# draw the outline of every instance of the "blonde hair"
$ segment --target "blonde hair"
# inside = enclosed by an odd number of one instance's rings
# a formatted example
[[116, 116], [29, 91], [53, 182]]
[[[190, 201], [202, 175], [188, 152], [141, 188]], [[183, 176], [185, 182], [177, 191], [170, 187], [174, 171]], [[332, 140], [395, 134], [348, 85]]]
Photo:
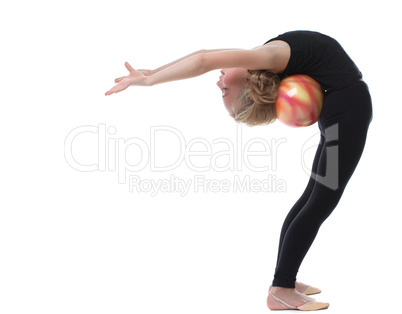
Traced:
[[244, 123], [249, 126], [266, 125], [273, 123], [276, 119], [276, 110], [275, 106], [278, 88], [281, 80], [277, 74], [264, 70], [248, 70], [250, 76], [248, 82], [240, 94], [236, 104], [234, 104], [231, 114], [235, 121], [240, 123]]

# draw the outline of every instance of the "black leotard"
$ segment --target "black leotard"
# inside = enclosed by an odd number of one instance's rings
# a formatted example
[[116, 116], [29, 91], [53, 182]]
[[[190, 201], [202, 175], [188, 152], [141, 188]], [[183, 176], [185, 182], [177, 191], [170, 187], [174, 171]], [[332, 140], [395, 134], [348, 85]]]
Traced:
[[264, 44], [276, 40], [281, 40], [287, 42], [291, 49], [291, 55], [287, 66], [283, 72], [279, 74], [282, 77], [295, 74], [305, 74], [318, 81], [324, 91], [330, 91], [347, 87], [362, 78], [362, 74], [356, 65], [338, 42], [334, 39], [318, 32], [308, 31], [299, 31], [287, 32], [269, 40]]

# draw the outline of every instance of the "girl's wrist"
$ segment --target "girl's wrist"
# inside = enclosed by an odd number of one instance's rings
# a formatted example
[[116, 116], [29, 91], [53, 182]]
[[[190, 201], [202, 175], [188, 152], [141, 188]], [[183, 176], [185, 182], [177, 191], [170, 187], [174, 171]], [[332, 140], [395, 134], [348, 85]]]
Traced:
[[145, 84], [143, 85], [148, 86], [153, 86], [155, 83], [155, 77], [153, 72], [152, 75], [151, 73], [148, 77], [147, 75], [146, 78], [144, 82]]
[[130, 86], [151, 86], [153, 85], [153, 81], [151, 76], [143, 76], [137, 77], [139, 76], [132, 78], [131, 79]]
[[134, 79], [132, 81], [130, 85], [133, 86], [152, 86], [154, 81], [152, 76], [142, 76], [142, 77]]

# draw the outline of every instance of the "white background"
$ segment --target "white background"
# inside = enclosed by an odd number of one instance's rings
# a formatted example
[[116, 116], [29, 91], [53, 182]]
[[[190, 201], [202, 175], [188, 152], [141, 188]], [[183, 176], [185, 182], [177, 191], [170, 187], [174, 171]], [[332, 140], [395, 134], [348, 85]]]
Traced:
[[[217, 138], [236, 140], [237, 126], [224, 110], [216, 83], [220, 72], [214, 71], [195, 79], [144, 88], [132, 88], [107, 98], [103, 94], [114, 85], [113, 79], [127, 73], [123, 62], [128, 61], [136, 68], [155, 68], [199, 49], [230, 48], [253, 48], [287, 30], [306, 29], [320, 31], [337, 39], [360, 68], [372, 94], [374, 114], [364, 154], [337, 208], [324, 224], [300, 269], [298, 279], [324, 289], [316, 300], [330, 302], [330, 313], [396, 312], [399, 303], [400, 267], [400, 136], [400, 36], [401, 24], [396, 1], [205, 1], [172, 1], [21, 1], [1, 4], [1, 140], [0, 169], [1, 186], [0, 241], [0, 313], [221, 313], [266, 313], [267, 290], [272, 280], [280, 229], [285, 215], [304, 190], [309, 177], [302, 165], [302, 145], [319, 131], [317, 124], [304, 129], [292, 129], [278, 122], [268, 127], [242, 128], [244, 143], [252, 138], [286, 139], [277, 152], [277, 170], [259, 174], [245, 167], [233, 171], [196, 173], [184, 163], [171, 172], [153, 172], [148, 167], [134, 174], [144, 179], [166, 179], [171, 175], [188, 180], [200, 174], [212, 179], [232, 180], [235, 175], [261, 179], [272, 173], [286, 182], [286, 192], [190, 192], [183, 197], [175, 192], [157, 194], [130, 192], [128, 184], [118, 184], [116, 171], [77, 172], [65, 159], [65, 140], [70, 132], [80, 126], [113, 126], [116, 131], [111, 140], [137, 138], [149, 143], [150, 127], [162, 125], [177, 128], [187, 141], [201, 137], [210, 143]], [[78, 136], [73, 151], [75, 158], [86, 164], [97, 163], [97, 134]], [[161, 157], [172, 158], [179, 148], [171, 137], [155, 146]], [[133, 147], [124, 157], [138, 158], [138, 152]], [[193, 163], [203, 164], [209, 160], [204, 158]], [[307, 166], [314, 155], [307, 155]]]

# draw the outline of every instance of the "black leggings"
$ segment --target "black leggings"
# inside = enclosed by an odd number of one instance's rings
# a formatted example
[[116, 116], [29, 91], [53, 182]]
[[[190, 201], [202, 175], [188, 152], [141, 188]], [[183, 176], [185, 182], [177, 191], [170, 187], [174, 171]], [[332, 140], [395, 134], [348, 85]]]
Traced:
[[321, 225], [332, 212], [338, 203], [346, 186], [354, 171], [360, 159], [365, 145], [367, 132], [372, 119], [372, 105], [368, 85], [362, 81], [357, 81], [349, 87], [331, 92], [326, 95], [318, 124], [321, 134], [320, 142], [313, 163], [311, 177], [303, 194], [294, 205], [286, 217], [281, 231], [277, 263], [274, 278], [272, 285], [282, 287], [295, 288], [296, 275], [304, 258], [316, 236]]

